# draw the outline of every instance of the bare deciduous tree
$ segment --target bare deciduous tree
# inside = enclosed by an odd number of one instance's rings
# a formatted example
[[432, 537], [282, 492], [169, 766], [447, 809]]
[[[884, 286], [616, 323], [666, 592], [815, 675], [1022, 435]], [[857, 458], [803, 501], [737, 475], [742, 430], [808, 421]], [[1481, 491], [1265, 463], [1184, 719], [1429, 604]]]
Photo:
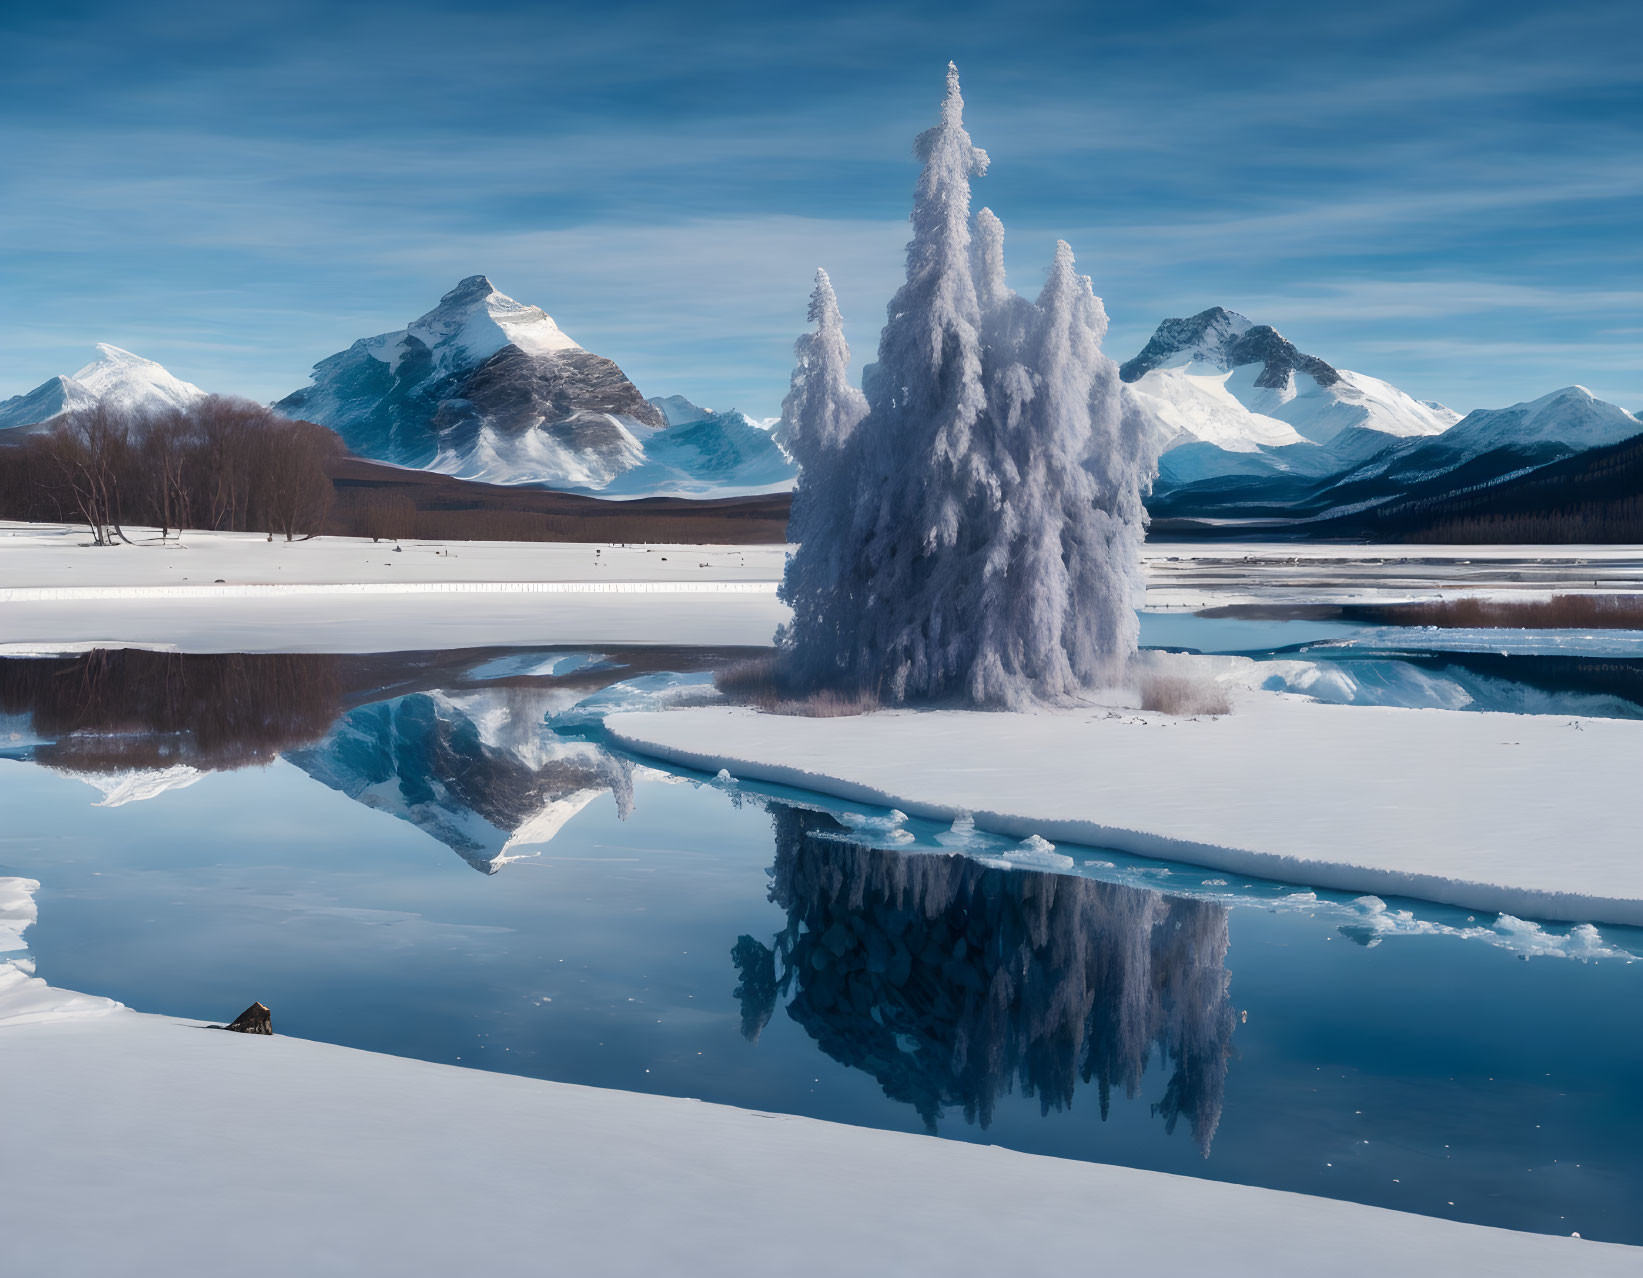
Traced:
[[107, 403], [100, 403], [69, 414], [43, 436], [42, 452], [70, 506], [89, 527], [96, 545], [110, 545], [115, 536], [122, 536], [122, 482], [132, 470], [132, 422], [126, 414]]
[[335, 496], [330, 472], [345, 450], [333, 432], [314, 423], [290, 420], [248, 401], [212, 396], [186, 408], [135, 415], [105, 403], [69, 413], [42, 430], [6, 447], [0, 467], [0, 511], [7, 517], [30, 519], [77, 519], [87, 524], [99, 546], [124, 537], [123, 524], [157, 526], [163, 538], [190, 526], [212, 530], [265, 531], [292, 539], [321, 532]]

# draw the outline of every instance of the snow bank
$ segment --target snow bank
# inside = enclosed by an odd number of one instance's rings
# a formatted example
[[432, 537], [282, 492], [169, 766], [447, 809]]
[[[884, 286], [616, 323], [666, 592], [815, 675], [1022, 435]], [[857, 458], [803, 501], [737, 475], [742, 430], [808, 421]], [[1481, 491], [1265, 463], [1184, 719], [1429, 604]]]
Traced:
[[801, 718], [714, 707], [612, 715], [605, 723], [613, 738], [628, 748], [692, 768], [783, 784], [944, 821], [969, 812], [980, 829], [1016, 838], [1034, 835], [1327, 889], [1415, 897], [1465, 908], [1552, 920], [1643, 925], [1643, 874], [1632, 793], [1643, 770], [1643, 724], [1637, 721], [1326, 705], [1287, 695], [1249, 691], [1226, 717], [1184, 718], [1103, 708], [1036, 714], [981, 714], [958, 711], [888, 712], [853, 718]]
[[15, 877], [0, 877], [0, 953], [19, 951], [24, 948], [23, 932], [36, 921], [37, 914], [33, 895], [40, 885], [34, 880]]
[[[20, 1025], [42, 1022], [62, 1023], [103, 1016], [122, 1009], [122, 1005], [108, 999], [55, 989], [33, 975], [33, 960], [20, 953], [26, 947], [22, 935], [38, 918], [33, 894], [39, 890], [38, 880], [0, 876], [0, 955], [12, 956], [0, 959], [0, 1031]], [[0, 1126], [9, 1126], [6, 1118], [0, 1115]]]
[[107, 1018], [0, 1028], [0, 1068], [12, 1103], [4, 1119], [11, 1174], [0, 1194], [0, 1224], [8, 1270], [35, 1276], [192, 1273], [227, 1255], [236, 1274], [540, 1275], [895, 1273], [957, 1275], [1084, 1270], [1269, 1276], [1461, 1271], [1509, 1275], [1636, 1273], [1636, 1248], [1473, 1226], [1319, 1198], [646, 1095], [585, 1088], [388, 1057], [299, 1040], [212, 1033], [169, 1019], [124, 1012]]

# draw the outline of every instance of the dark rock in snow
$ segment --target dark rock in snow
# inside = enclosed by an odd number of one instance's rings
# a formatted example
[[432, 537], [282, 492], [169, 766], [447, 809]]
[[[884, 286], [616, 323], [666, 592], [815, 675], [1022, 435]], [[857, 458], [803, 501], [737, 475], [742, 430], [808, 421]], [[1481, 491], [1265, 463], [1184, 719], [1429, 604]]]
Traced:
[[234, 1021], [222, 1028], [229, 1031], [250, 1034], [273, 1035], [270, 1010], [259, 1002], [255, 1002], [238, 1016]]

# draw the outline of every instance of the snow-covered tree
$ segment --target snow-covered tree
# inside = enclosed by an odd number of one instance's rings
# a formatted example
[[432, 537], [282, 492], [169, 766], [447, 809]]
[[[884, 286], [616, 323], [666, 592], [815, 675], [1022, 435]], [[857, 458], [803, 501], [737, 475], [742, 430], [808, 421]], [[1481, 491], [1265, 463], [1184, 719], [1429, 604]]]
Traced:
[[796, 364], [783, 405], [779, 431], [803, 478], [793, 497], [788, 539], [798, 544], [787, 566], [780, 594], [793, 607], [794, 619], [779, 638], [792, 680], [809, 685], [826, 684], [841, 677], [839, 654], [846, 637], [839, 628], [851, 609], [842, 595], [854, 501], [854, 480], [847, 458], [854, 429], [867, 412], [866, 398], [849, 381], [850, 354], [836, 297], [827, 273], [818, 268], [808, 316], [816, 328], [795, 343]]
[[[1065, 698], [1118, 675], [1137, 644], [1134, 605], [1145, 516], [1141, 500], [1156, 465], [1143, 424], [1127, 407], [1115, 365], [1101, 353], [1105, 311], [1062, 242], [1036, 304], [1019, 297], [1005, 283], [1002, 225], [988, 209], [970, 218], [970, 179], [986, 172], [987, 158], [965, 132], [957, 71], [950, 63], [940, 122], [917, 139], [923, 169], [916, 188], [905, 282], [891, 301], [875, 365], [863, 374], [868, 413], [821, 462], [802, 462], [791, 535], [796, 540], [832, 535], [837, 548], [794, 555], [782, 591], [796, 612], [782, 639], [788, 674], [801, 685], [844, 684], [893, 701], [959, 699], [976, 705], [1013, 707]], [[818, 332], [802, 342], [791, 402], [808, 404], [812, 359], [826, 327], [818, 317]], [[836, 316], [829, 287], [826, 310]]]

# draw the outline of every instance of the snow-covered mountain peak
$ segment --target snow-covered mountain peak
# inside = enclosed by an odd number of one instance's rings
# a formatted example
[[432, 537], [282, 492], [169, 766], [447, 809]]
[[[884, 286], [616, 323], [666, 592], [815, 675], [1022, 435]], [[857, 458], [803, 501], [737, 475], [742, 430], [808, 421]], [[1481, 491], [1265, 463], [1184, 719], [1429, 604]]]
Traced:
[[94, 344], [99, 357], [72, 375], [77, 380], [90, 385], [100, 378], [118, 377], [140, 371], [156, 371], [169, 376], [158, 363], [108, 343], [99, 342]]
[[1332, 386], [1339, 378], [1338, 371], [1322, 359], [1304, 354], [1269, 325], [1258, 325], [1239, 313], [1214, 306], [1189, 318], [1164, 320], [1141, 352], [1121, 367], [1121, 378], [1130, 383], [1157, 369], [1193, 368], [1193, 372], [1229, 372], [1255, 363], [1263, 366], [1253, 383], [1261, 389], [1293, 391], [1293, 376], [1298, 371], [1309, 375], [1322, 387]]
[[651, 397], [649, 402], [661, 411], [668, 426], [685, 425], [704, 420], [714, 415], [712, 410], [701, 406], [678, 394], [659, 397]]
[[137, 409], [160, 408], [181, 408], [205, 396], [205, 392], [196, 386], [176, 377], [158, 363], [107, 343], [96, 343], [99, 357], [73, 374], [72, 379], [88, 392], [94, 400], [110, 403], [117, 407]]
[[436, 366], [443, 371], [477, 366], [509, 344], [531, 355], [548, 355], [583, 349], [540, 308], [519, 302], [496, 289], [487, 276], [477, 275], [466, 278], [442, 297], [438, 305], [408, 326], [406, 332], [434, 352]]
[[1241, 314], [1216, 306], [1190, 317], [1165, 319], [1139, 354], [1121, 367], [1121, 376], [1125, 382], [1133, 382], [1154, 368], [1181, 367], [1194, 363], [1202, 363], [1220, 371], [1229, 371], [1234, 366], [1226, 362], [1225, 353], [1227, 347], [1255, 326], [1251, 320]]
[[1622, 408], [1597, 398], [1585, 386], [1571, 385], [1535, 399], [1499, 409], [1481, 409], [1467, 415], [1444, 439], [1458, 447], [1477, 450], [1502, 444], [1525, 445], [1548, 443], [1584, 449], [1617, 442], [1643, 432], [1643, 422]]
[[498, 483], [538, 483], [599, 489], [643, 461], [642, 435], [666, 425], [661, 411], [647, 402], [616, 364], [579, 346], [539, 307], [523, 304], [497, 290], [485, 275], [463, 279], [432, 309], [402, 329], [361, 340], [314, 365], [313, 384], [277, 401], [276, 410], [331, 427], [359, 455]]
[[99, 357], [70, 376], [56, 375], [31, 391], [0, 402], [0, 428], [27, 426], [47, 422], [62, 414], [104, 402], [127, 411], [150, 411], [183, 408], [206, 395], [199, 387], [175, 377], [160, 364], [107, 343], [96, 344]]
[[1122, 366], [1119, 372], [1142, 408], [1151, 412], [1163, 449], [1206, 443], [1220, 452], [1199, 450], [1192, 458], [1192, 473], [1198, 477], [1216, 473], [1218, 457], [1229, 470], [1245, 465], [1233, 456], [1298, 445], [1327, 445], [1351, 432], [1366, 431], [1389, 437], [1438, 435], [1460, 418], [1442, 405], [1419, 401], [1386, 382], [1334, 366], [1299, 349], [1275, 329], [1218, 306], [1190, 317], [1164, 320], [1139, 354]]

